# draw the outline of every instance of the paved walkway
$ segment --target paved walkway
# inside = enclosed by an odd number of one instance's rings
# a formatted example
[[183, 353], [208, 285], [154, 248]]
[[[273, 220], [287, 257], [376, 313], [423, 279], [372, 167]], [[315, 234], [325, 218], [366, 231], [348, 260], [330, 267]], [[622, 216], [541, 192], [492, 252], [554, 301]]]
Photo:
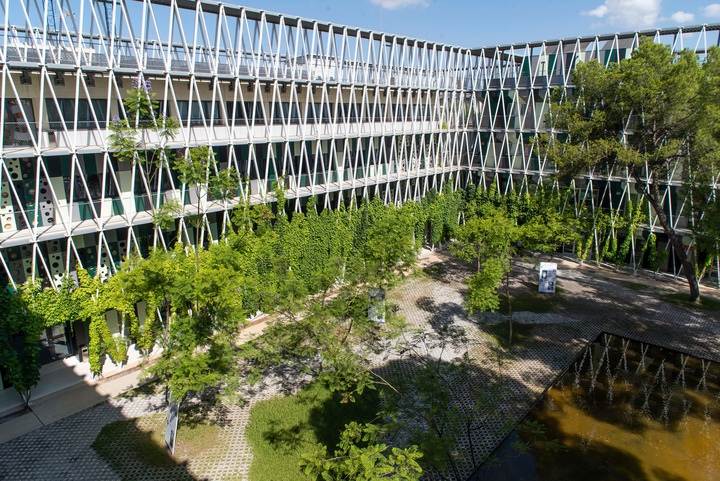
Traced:
[[[660, 295], [677, 290], [684, 292], [684, 284], [662, 282], [559, 261], [559, 285], [563, 290], [559, 309], [549, 314], [516, 313], [516, 322], [533, 323], [534, 341], [512, 348], [500, 372], [492, 363], [482, 362], [492, 357], [495, 347], [484, 325], [500, 321], [498, 314], [468, 317], [462, 307], [464, 285], [462, 281], [469, 273], [468, 266], [442, 253], [423, 252], [421, 266], [442, 263], [443, 267], [431, 270], [431, 275], [411, 278], [388, 296], [400, 305], [400, 312], [415, 327], [429, 331], [445, 326], [464, 328], [472, 345], [471, 355], [478, 360], [474, 386], [461, 386], [458, 403], [471, 402], [473, 390], [485, 380], [500, 374], [510, 380], [510, 391], [504, 399], [503, 410], [510, 419], [520, 419], [541, 392], [565, 369], [587, 343], [605, 331], [684, 351], [694, 355], [720, 361], [716, 347], [720, 338], [720, 312], [688, 310], [659, 300]], [[0, 445], [0, 479], [27, 480], [49, 479], [106, 480], [121, 479], [89, 446], [103, 427], [110, 422], [165, 411], [162, 395], [111, 397], [112, 393], [99, 393], [96, 386], [83, 385], [57, 394], [33, 406], [38, 424], [33, 431]], [[156, 473], [143, 472], [139, 466], [132, 479], [245, 479], [253, 456], [243, 434], [252, 406], [258, 401], [286, 393], [282, 371], [249, 394], [244, 405], [220, 407], [224, 420], [220, 442], [207, 454], [180, 465], [171, 477], [162, 478]], [[473, 441], [479, 456], [490, 451], [505, 434], [497, 429], [502, 420], [487, 419], [485, 428], [476, 434]], [[513, 287], [515, 291], [534, 286], [535, 273], [530, 263], [518, 266], [519, 278]], [[34, 422], [30, 416], [0, 424], [0, 436]], [[702, 293], [720, 299], [719, 292], [709, 290]], [[461, 440], [461, 449], [468, 449], [470, 440]], [[470, 465], [462, 467], [463, 474], [470, 475]], [[249, 334], [254, 335], [262, 326], [255, 326]], [[118, 385], [125, 383], [118, 377]]]

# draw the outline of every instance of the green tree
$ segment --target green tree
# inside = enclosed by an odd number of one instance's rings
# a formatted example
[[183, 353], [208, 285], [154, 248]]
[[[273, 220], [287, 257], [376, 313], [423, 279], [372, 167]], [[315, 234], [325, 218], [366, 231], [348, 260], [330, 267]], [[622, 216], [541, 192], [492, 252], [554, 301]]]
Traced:
[[8, 288], [0, 289], [0, 308], [4, 314], [0, 318], [0, 365], [5, 371], [6, 377], [10, 384], [19, 394], [26, 409], [30, 401], [31, 389], [36, 386], [40, 378], [40, 339], [45, 325], [44, 318], [28, 305], [20, 294], [13, 292]]
[[179, 287], [175, 282], [179, 276], [178, 272], [181, 268], [181, 262], [175, 262], [173, 255], [177, 250], [169, 252], [154, 248], [145, 259], [134, 253], [124, 261], [116, 275], [112, 278], [119, 291], [126, 299], [128, 303], [145, 302], [145, 321], [142, 326], [138, 323], [133, 324], [131, 328], [131, 334], [138, 348], [146, 358], [150, 355], [154, 347], [158, 344], [163, 348], [167, 347], [169, 325], [172, 315], [172, 296]]
[[[304, 372], [311, 372], [326, 379], [334, 390], [361, 390], [372, 384], [367, 367], [367, 358], [381, 340], [392, 333], [400, 323], [396, 316], [388, 315], [385, 329], [368, 319], [368, 293], [372, 290], [389, 288], [415, 264], [417, 250], [410, 219], [393, 206], [374, 211], [374, 218], [368, 229], [367, 241], [358, 257], [345, 259], [337, 256], [326, 256], [324, 262], [317, 264], [312, 277], [304, 281], [299, 277], [301, 270], [295, 267], [294, 262], [280, 262], [277, 266], [281, 271], [278, 285], [272, 293], [276, 301], [277, 320], [266, 328], [263, 335], [252, 343], [244, 346], [244, 356], [251, 361], [256, 375], [260, 375], [266, 367], [289, 363]], [[303, 223], [309, 222], [305, 217], [296, 215], [293, 220], [302, 219]], [[313, 290], [313, 296], [307, 297], [310, 286]], [[325, 222], [316, 217], [312, 222]], [[318, 354], [321, 358], [320, 364], [316, 363]]]
[[[229, 374], [234, 358], [233, 347], [238, 333], [245, 320], [242, 290], [247, 269], [246, 252], [236, 250], [232, 242], [211, 245], [208, 249], [199, 248], [194, 260], [190, 259], [179, 242], [171, 252], [154, 251], [148, 259], [130, 258], [116, 276], [118, 289], [126, 293], [129, 300], [145, 300], [147, 305], [145, 326], [134, 329], [134, 336], [147, 353], [159, 340], [163, 350], [156, 362], [145, 367], [148, 373], [161, 379], [166, 387], [166, 393], [172, 392], [172, 397], [182, 402], [189, 391], [198, 391], [215, 384]], [[164, 310], [164, 316], [158, 316], [158, 309]]]
[[26, 406], [29, 401], [31, 388], [36, 385], [40, 377], [40, 363], [39, 359], [40, 347], [39, 341], [45, 328], [55, 325], [62, 324], [81, 318], [81, 309], [74, 297], [75, 284], [64, 277], [58, 289], [43, 288], [40, 281], [30, 281], [14, 290], [4, 289], [0, 293], [0, 307], [6, 315], [0, 321], [0, 364], [6, 371], [11, 384], [20, 394]]
[[[466, 307], [471, 314], [477, 311], [493, 311], [499, 308], [498, 290], [500, 283], [504, 284], [506, 298], [508, 302], [509, 343], [512, 343], [512, 297], [510, 293], [510, 285], [515, 257], [524, 253], [544, 252], [553, 253], [560, 243], [570, 241], [573, 236], [573, 225], [561, 215], [553, 203], [546, 203], [541, 197], [532, 201], [526, 197], [524, 207], [515, 206], [509, 211], [486, 204], [481, 204], [478, 215], [471, 218], [457, 229], [457, 241], [450, 247], [455, 256], [471, 262], [477, 261], [478, 271], [466, 281], [469, 289], [466, 299]], [[524, 212], [522, 225], [518, 223], [520, 212]]]
[[512, 340], [512, 303], [509, 291], [509, 284], [512, 268], [512, 259], [516, 253], [523, 234], [521, 228], [516, 225], [515, 220], [510, 218], [502, 210], [494, 209], [485, 216], [481, 217], [474, 217], [458, 228], [457, 235], [457, 240], [451, 247], [454, 255], [468, 261], [478, 261], [478, 270], [467, 282], [469, 292], [466, 301], [466, 308], [470, 314], [479, 311], [495, 311], [499, 306], [499, 300], [497, 296], [497, 290], [500, 283], [504, 281], [509, 310], [510, 343]]
[[700, 294], [693, 259], [686, 254], [684, 245], [662, 205], [664, 196], [659, 184], [672, 180], [674, 173], [683, 172], [690, 184], [700, 181], [692, 174], [702, 167], [712, 164], [717, 154], [717, 140], [706, 127], [708, 116], [715, 116], [718, 108], [709, 106], [708, 96], [703, 94], [703, 82], [717, 73], [718, 53], [714, 51], [708, 55], [706, 64], [701, 67], [696, 56], [687, 50], [674, 55], [669, 47], [644, 39], [630, 59], [604, 66], [596, 61], [578, 64], [573, 73], [574, 90], [566, 92], [555, 90], [549, 118], [550, 126], [561, 133], [543, 141], [549, 160], [554, 162], [562, 176], [569, 179], [593, 169], [606, 173], [626, 171], [634, 180], [637, 188], [648, 201], [681, 262], [687, 277], [691, 300], [697, 300]]
[[693, 232], [695, 241], [694, 256], [697, 277], [700, 281], [707, 271], [720, 255], [720, 198], [717, 191], [718, 169], [720, 162], [720, 153], [714, 147], [720, 140], [720, 49], [711, 46], [704, 61], [700, 89], [701, 121], [700, 126], [704, 135], [700, 137], [706, 144], [701, 150], [709, 153], [704, 157], [691, 157], [689, 167], [683, 177], [684, 191], [690, 195], [692, 212], [689, 226]]

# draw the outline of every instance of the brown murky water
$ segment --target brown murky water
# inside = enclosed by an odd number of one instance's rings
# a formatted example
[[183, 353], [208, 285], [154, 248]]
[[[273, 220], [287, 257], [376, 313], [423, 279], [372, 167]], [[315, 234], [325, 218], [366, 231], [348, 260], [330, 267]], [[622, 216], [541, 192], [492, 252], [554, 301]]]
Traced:
[[[551, 480], [555, 481], [598, 480], [677, 481], [720, 480], [720, 365], [648, 344], [602, 334], [547, 393], [524, 421], [536, 424], [536, 430], [529, 427], [515, 431], [496, 451], [493, 462], [487, 464], [471, 479], [478, 480]], [[547, 448], [553, 448], [553, 439], [562, 450], [556, 452]]]

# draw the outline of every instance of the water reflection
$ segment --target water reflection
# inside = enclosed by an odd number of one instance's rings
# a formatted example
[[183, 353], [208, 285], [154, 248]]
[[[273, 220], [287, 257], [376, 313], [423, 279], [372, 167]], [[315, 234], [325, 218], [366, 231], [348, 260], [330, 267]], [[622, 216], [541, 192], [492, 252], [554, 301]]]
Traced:
[[[557, 440], [568, 449], [562, 453], [545, 450], [547, 442], [532, 440], [526, 432], [516, 431], [496, 450], [494, 462], [487, 463], [472, 479], [477, 480], [646, 480], [661, 481], [720, 480], [720, 389], [719, 383], [720, 368], [718, 364], [658, 347], [603, 333], [574, 363], [528, 415], [526, 421], [536, 421], [545, 426], [547, 440]], [[523, 453], [512, 447], [519, 441], [530, 443], [527, 452]]]

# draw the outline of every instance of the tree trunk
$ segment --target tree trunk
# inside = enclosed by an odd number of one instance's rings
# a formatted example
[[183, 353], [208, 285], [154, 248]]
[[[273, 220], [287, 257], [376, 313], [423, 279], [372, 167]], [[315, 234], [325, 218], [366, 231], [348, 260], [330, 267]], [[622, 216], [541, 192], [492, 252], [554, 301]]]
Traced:
[[196, 261], [196, 272], [199, 272], [199, 266], [200, 262], [199, 258], [200, 238], [200, 229], [202, 222], [200, 215], [201, 211], [200, 205], [201, 199], [200, 197], [201, 193], [200, 189], [196, 189], [196, 193], [198, 201], [197, 211], [196, 226], [196, 233], [195, 231], [196, 237], [195, 241], [196, 245], [195, 247]]
[[29, 388], [28, 390], [25, 391], [20, 393], [20, 394], [23, 404], [24, 409], [27, 410], [29, 409], [29, 405], [31, 396], [31, 392]]
[[506, 274], [506, 297], [508, 302], [509, 314], [508, 320], [509, 324], [509, 340], [508, 342], [510, 346], [512, 343], [513, 332], [512, 319], [512, 306], [511, 297], [509, 291], [509, 281], [510, 273]]
[[686, 276], [690, 292], [690, 301], [694, 302], [698, 300], [700, 296], [698, 279], [697, 279], [692, 261], [686, 254], [682, 240], [677, 234], [662, 208], [662, 200], [656, 180], [656, 174], [652, 175], [652, 183], [645, 184], [640, 182], [639, 173], [635, 172], [633, 175], [638, 185], [646, 185], [646, 191], [648, 199], [652, 206], [664, 231], [668, 237], [675, 251], [679, 257]]

